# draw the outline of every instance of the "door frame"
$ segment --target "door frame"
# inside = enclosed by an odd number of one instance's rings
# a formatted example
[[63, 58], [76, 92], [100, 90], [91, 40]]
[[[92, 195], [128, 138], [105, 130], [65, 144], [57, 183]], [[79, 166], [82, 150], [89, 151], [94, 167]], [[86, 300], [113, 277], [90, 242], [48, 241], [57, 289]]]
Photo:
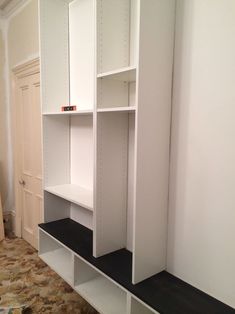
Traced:
[[15, 235], [18, 237], [22, 237], [22, 212], [23, 212], [22, 208], [23, 204], [22, 199], [22, 189], [20, 188], [18, 180], [19, 180], [21, 169], [20, 162], [20, 156], [18, 148], [17, 137], [17, 124], [18, 122], [16, 113], [17, 105], [18, 105], [16, 96], [17, 90], [17, 84], [18, 80], [34, 74], [40, 73], [40, 61], [39, 57], [37, 57], [14, 67], [11, 72], [11, 113], [12, 129], [13, 151], [13, 163], [14, 183], [15, 205], [15, 221], [13, 222], [15, 231]]

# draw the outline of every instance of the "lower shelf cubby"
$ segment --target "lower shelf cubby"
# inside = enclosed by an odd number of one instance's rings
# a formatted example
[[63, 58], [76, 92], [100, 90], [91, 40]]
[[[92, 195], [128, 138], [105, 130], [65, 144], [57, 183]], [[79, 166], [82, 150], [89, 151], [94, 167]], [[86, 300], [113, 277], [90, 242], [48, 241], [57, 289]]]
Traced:
[[40, 239], [39, 246], [39, 255], [42, 260], [47, 264], [56, 272], [68, 283], [71, 285], [73, 282], [73, 274], [72, 255], [71, 251], [67, 249], [54, 239], [50, 236], [45, 233], [44, 231], [40, 230], [40, 234], [39, 239]]
[[103, 275], [90, 266], [85, 262], [75, 256], [74, 267], [75, 265], [75, 274], [74, 289], [83, 297], [95, 308], [102, 314], [114, 314], [127, 313], [127, 293]]
[[93, 257], [93, 231], [69, 218], [67, 218], [39, 225], [39, 256], [83, 297], [102, 314], [150, 314], [154, 313], [177, 314], [196, 314], [213, 313], [234, 314], [234, 309], [203, 292], [165, 271], [155, 275], [137, 284], [132, 284], [131, 271], [132, 273], [132, 253], [125, 249], [122, 249], [97, 258]]
[[130, 297], [130, 303], [129, 310], [129, 314], [147, 314], [160, 313], [153, 310], [151, 310], [143, 304], [131, 296]]

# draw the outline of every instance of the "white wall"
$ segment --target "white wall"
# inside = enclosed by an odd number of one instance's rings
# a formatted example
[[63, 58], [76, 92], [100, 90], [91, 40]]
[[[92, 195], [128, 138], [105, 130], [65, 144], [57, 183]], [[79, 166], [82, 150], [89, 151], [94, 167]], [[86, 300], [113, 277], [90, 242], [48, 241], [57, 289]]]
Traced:
[[235, 0], [178, 0], [174, 80], [173, 113], [171, 167], [170, 209], [169, 216], [168, 271], [230, 305], [235, 307]]
[[24, 2], [24, 5], [15, 11], [11, 16], [0, 21], [0, 89], [1, 93], [0, 98], [0, 178], [0, 191], [2, 198], [3, 207], [4, 211], [10, 211], [14, 210], [13, 170], [12, 151], [11, 117], [10, 106], [10, 75], [13, 67], [30, 59], [39, 55], [38, 25], [38, 0], [29, 0]]
[[8, 191], [9, 183], [8, 168], [9, 170], [9, 155], [8, 134], [8, 123], [6, 111], [7, 110], [6, 101], [6, 62], [5, 49], [6, 45], [5, 36], [5, 24], [3, 20], [0, 20], [0, 192], [3, 208], [7, 208], [10, 202], [9, 199], [10, 199]]

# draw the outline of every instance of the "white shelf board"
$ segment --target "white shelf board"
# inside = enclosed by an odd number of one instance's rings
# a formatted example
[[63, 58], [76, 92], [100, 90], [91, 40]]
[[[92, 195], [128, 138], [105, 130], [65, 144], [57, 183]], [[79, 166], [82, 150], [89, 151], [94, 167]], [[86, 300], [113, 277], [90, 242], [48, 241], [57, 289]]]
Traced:
[[126, 107], [119, 107], [101, 108], [97, 109], [97, 112], [133, 112], [137, 109], [136, 108], [135, 106], [128, 106]]
[[122, 68], [112, 71], [110, 71], [98, 74], [97, 77], [98, 78], [113, 79], [111, 80], [125, 81], [132, 82], [136, 81], [136, 67], [134, 66], [130, 66], [132, 67], [126, 67]]
[[38, 255], [47, 264], [56, 272], [67, 282], [71, 284], [72, 284], [73, 279], [72, 272], [72, 264], [71, 253], [67, 250], [64, 248], [60, 248], [58, 249]]
[[76, 204], [85, 208], [91, 211], [93, 211], [93, 193], [92, 191], [73, 184], [66, 184], [62, 185], [58, 185], [44, 188], [46, 189], [44, 190]]
[[93, 109], [89, 109], [87, 110], [82, 110], [72, 111], [50, 112], [44, 112], [43, 114], [44, 116], [53, 115], [86, 115], [93, 114]]
[[109, 280], [102, 276], [99, 276], [95, 278], [79, 285], [75, 285], [75, 290], [83, 297], [94, 307], [102, 314], [115, 314], [126, 313], [126, 307], [127, 299], [126, 292], [122, 290], [114, 284]]

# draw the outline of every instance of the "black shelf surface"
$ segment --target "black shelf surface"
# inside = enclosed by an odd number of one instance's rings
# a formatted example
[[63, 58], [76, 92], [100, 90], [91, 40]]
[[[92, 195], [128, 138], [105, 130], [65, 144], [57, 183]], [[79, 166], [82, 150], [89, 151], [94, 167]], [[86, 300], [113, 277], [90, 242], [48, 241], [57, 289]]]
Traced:
[[165, 271], [151, 277], [134, 286], [132, 283], [132, 253], [125, 249], [122, 249], [98, 258], [93, 257], [92, 253], [93, 245], [93, 234], [91, 230], [68, 218], [52, 222], [40, 224], [39, 227], [76, 253], [105, 274], [155, 310], [162, 314], [235, 314], [235, 310], [221, 302], [181, 280]]

